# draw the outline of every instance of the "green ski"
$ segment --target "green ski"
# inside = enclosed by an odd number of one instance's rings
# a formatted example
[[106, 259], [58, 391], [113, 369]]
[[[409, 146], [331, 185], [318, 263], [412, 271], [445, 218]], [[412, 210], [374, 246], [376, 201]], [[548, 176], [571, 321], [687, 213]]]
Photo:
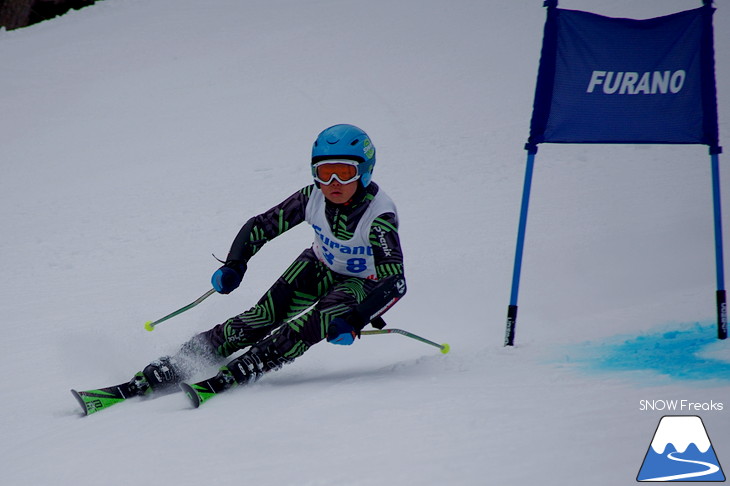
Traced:
[[180, 388], [188, 398], [193, 408], [197, 408], [202, 404], [214, 396], [238, 385], [229, 369], [224, 365], [216, 376], [193, 384], [181, 383]]
[[129, 387], [129, 384], [125, 383], [120, 385], [92, 390], [82, 391], [70, 390], [82, 408], [84, 415], [89, 415], [96, 412], [121, 402], [136, 395]]
[[74, 396], [82, 408], [84, 415], [89, 415], [136, 396], [143, 396], [151, 394], [152, 390], [142, 372], [137, 372], [130, 382], [125, 383], [109, 387], [83, 391], [71, 390], [72, 395]]

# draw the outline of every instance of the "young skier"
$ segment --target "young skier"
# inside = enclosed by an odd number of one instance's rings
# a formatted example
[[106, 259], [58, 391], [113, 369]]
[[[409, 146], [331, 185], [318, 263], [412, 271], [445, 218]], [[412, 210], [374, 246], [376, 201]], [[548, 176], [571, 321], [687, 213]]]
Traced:
[[[235, 352], [248, 348], [244, 353], [222, 366], [215, 377], [196, 385], [200, 394], [215, 394], [231, 387], [256, 381], [264, 374], [294, 360], [323, 339], [333, 344], [350, 345], [368, 323], [380, 324], [379, 317], [406, 293], [406, 288], [396, 208], [393, 202], [371, 179], [376, 159], [375, 149], [366, 133], [353, 125], [340, 124], [330, 127], [320, 133], [313, 145], [311, 163], [314, 183], [298, 191], [273, 208], [248, 220], [235, 237], [225, 262], [212, 276], [213, 289], [226, 295], [238, 287], [246, 271], [248, 262], [265, 243], [306, 220], [314, 230], [314, 244], [305, 249], [251, 309], [193, 337], [174, 355], [157, 359], [138, 372], [121, 392], [125, 397], [159, 392], [180, 385], [205, 366], [220, 363]], [[182, 385], [190, 397], [189, 385]]]

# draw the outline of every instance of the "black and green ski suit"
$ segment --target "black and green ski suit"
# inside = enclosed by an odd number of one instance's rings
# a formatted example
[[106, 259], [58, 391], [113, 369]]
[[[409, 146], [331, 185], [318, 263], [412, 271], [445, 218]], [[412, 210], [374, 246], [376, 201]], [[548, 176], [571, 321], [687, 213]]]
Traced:
[[[251, 347], [247, 353], [255, 353], [264, 366], [263, 373], [295, 359], [326, 337], [329, 322], [338, 317], [347, 320], [358, 332], [373, 319], [378, 317], [404, 295], [406, 290], [401, 246], [399, 241], [397, 214], [390, 212], [375, 216], [369, 230], [369, 241], [376, 274], [365, 279], [337, 273], [317, 257], [313, 248], [306, 248], [252, 308], [196, 336], [183, 346], [176, 360], [179, 364], [178, 379], [186, 379], [190, 373], [189, 366], [184, 362], [194, 358], [207, 357], [208, 362], [227, 357], [240, 350]], [[275, 207], [250, 219], [240, 230], [231, 247], [227, 261], [247, 262], [264, 244], [304, 221], [308, 201], [318, 189], [314, 184], [298, 191]], [[339, 205], [326, 201], [324, 208], [326, 220], [332, 233], [340, 240], [347, 240], [353, 235], [360, 220], [380, 189], [374, 182], [364, 188], [360, 185], [351, 202]]]

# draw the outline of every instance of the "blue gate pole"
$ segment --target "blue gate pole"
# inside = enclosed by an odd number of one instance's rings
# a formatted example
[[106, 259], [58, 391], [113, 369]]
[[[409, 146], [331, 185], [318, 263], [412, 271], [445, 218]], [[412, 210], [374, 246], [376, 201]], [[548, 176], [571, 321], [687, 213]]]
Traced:
[[718, 332], [718, 339], [726, 339], [728, 335], [726, 294], [724, 282], [724, 265], [721, 210], [720, 182], [719, 169], [719, 154], [721, 151], [721, 147], [714, 147], [710, 149], [712, 172], [713, 196], [715, 238], [716, 268], [717, 286], [716, 298], [717, 308]]
[[508, 309], [504, 346], [514, 346], [514, 341], [518, 305], [517, 307], [522, 261], [528, 211], [535, 156], [537, 152], [537, 146], [532, 144], [527, 144], [525, 148], [528, 150], [520, 216], [513, 273], [510, 303]]

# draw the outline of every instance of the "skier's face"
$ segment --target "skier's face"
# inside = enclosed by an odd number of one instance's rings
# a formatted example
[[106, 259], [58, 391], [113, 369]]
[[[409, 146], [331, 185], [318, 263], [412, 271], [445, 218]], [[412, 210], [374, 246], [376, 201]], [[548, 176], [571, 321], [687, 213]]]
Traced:
[[322, 192], [326, 199], [335, 204], [343, 204], [349, 201], [354, 195], [357, 189], [358, 180], [345, 184], [343, 184], [336, 180], [332, 180], [329, 185], [319, 184]]

